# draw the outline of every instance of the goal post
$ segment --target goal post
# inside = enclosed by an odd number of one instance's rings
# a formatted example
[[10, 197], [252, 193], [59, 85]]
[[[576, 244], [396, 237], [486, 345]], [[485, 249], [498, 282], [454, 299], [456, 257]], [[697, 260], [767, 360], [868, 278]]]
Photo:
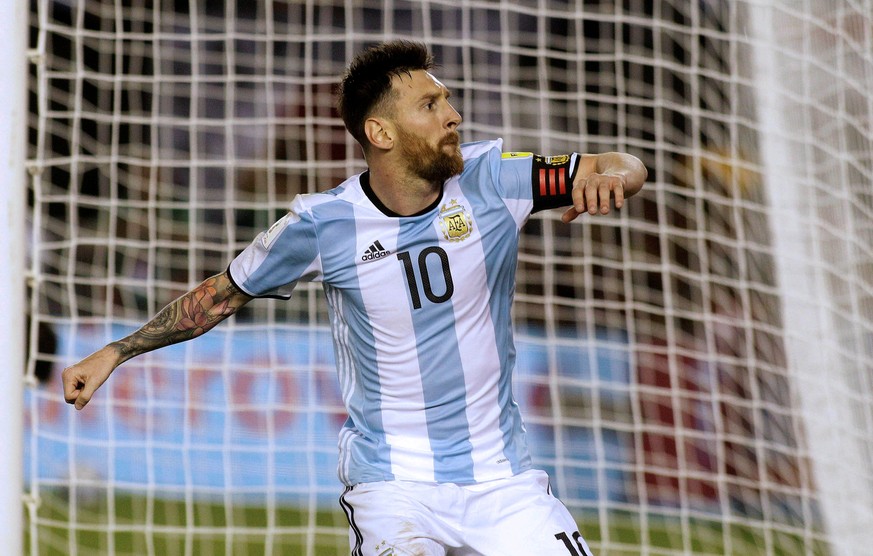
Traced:
[[0, 467], [4, 476], [0, 489], [0, 535], [4, 551], [14, 554], [22, 553], [23, 511], [23, 400], [25, 372], [25, 251], [28, 247], [25, 233], [27, 114], [27, 59], [26, 55], [28, 10], [26, 4], [7, 2], [0, 7], [0, 42], [2, 49], [0, 56], [0, 158], [0, 228], [4, 236], [0, 247], [0, 288], [4, 293], [4, 314], [0, 321], [0, 351], [3, 363], [0, 367], [0, 377], [4, 386], [3, 410], [0, 419], [0, 436], [3, 440], [3, 447], [0, 451]]
[[[809, 4], [817, 25], [803, 22], [773, 5], [751, 4], [749, 22], [756, 45], [753, 62], [757, 84], [757, 115], [762, 128], [774, 131], [761, 136], [761, 156], [770, 212], [775, 266], [781, 293], [786, 356], [808, 449], [813, 452], [810, 469], [819, 497], [825, 527], [836, 554], [859, 554], [873, 543], [873, 482], [869, 470], [873, 455], [871, 443], [870, 399], [873, 383], [870, 377], [871, 328], [864, 315], [869, 306], [870, 265], [873, 261], [869, 238], [870, 196], [873, 192], [873, 117], [871, 95], [852, 90], [854, 83], [870, 82], [873, 65], [873, 37], [846, 16], [852, 13]], [[852, 41], [832, 49], [826, 27], [843, 30]], [[833, 158], [825, 175], [816, 167], [815, 160]], [[855, 59], [844, 51], [854, 47], [866, 52], [866, 58]], [[811, 95], [820, 103], [813, 108], [797, 101]], [[847, 130], [856, 125], [866, 130], [866, 137]], [[855, 359], [853, 345], [861, 348], [864, 359]], [[832, 119], [842, 120], [829, 129], [824, 122]], [[791, 78], [801, 71], [802, 79]]]
[[[0, 268], [5, 294], [30, 284], [28, 305], [9, 294], [15, 317], [0, 324], [10, 386], [25, 388], [2, 411], [0, 437], [21, 445], [0, 453], [20, 482], [2, 486], [0, 531], [19, 535], [28, 554], [336, 554], [348, 549], [348, 524], [338, 505], [337, 434], [345, 419], [324, 295], [318, 285], [300, 284], [290, 300], [255, 300], [207, 335], [126, 362], [80, 413], [63, 403], [61, 369], [140, 325], [177, 296], [216, 272], [286, 211], [295, 194], [327, 190], [366, 165], [334, 109], [333, 88], [353, 54], [375, 41], [400, 38], [426, 41], [460, 114], [463, 141], [502, 138], [508, 150], [546, 153], [624, 151], [639, 156], [649, 168], [649, 184], [620, 211], [563, 225], [555, 210], [533, 215], [520, 235], [514, 317], [518, 367], [513, 383], [536, 466], [544, 468], [596, 555], [754, 554], [855, 556], [868, 550], [873, 529], [873, 377], [873, 0], [593, 1], [340, 0], [308, 1], [146, 2], [38, 0], [29, 3], [30, 50], [9, 59], [30, 60], [30, 71], [2, 80], [5, 119], [29, 91], [29, 152], [12, 159], [0, 196], [14, 241], [0, 242], [0, 260], [29, 266]], [[30, 314], [26, 362], [18, 339]]]

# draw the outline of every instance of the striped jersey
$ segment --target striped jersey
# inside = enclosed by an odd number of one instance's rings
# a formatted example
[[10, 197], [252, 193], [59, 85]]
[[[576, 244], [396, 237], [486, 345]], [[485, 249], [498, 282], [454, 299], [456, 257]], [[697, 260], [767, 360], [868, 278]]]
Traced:
[[238, 287], [250, 296], [288, 298], [299, 280], [322, 282], [329, 310], [339, 381], [348, 418], [340, 433], [338, 476], [347, 487], [362, 482], [401, 480], [470, 484], [511, 476], [531, 467], [523, 422], [512, 394], [511, 379], [515, 364], [511, 316], [520, 229], [535, 207], [549, 207], [548, 197], [568, 205], [570, 183], [578, 155], [546, 159], [527, 153], [501, 153], [501, 140], [463, 144], [464, 171], [445, 182], [441, 196], [432, 207], [414, 216], [389, 215], [369, 189], [367, 172], [350, 178], [331, 191], [296, 196], [289, 212], [255, 240], [231, 262], [227, 273]]

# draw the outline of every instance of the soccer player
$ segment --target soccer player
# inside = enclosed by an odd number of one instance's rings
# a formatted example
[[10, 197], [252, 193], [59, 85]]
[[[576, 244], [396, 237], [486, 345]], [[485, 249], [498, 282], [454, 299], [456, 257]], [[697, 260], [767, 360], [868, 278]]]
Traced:
[[339, 435], [338, 477], [347, 486], [339, 501], [349, 520], [351, 552], [356, 555], [455, 555], [534, 556], [591, 554], [569, 511], [551, 494], [547, 474], [532, 467], [520, 411], [513, 399], [511, 382], [515, 361], [510, 315], [514, 289], [519, 231], [532, 212], [566, 205], [562, 219], [568, 223], [583, 213], [605, 214], [642, 188], [648, 172], [635, 156], [617, 153], [547, 156], [503, 151], [500, 139], [461, 145], [458, 130], [462, 120], [450, 101], [450, 91], [432, 74], [433, 60], [424, 45], [397, 40], [370, 48], [353, 59], [340, 86], [338, 107], [348, 130], [362, 146], [369, 170], [324, 193], [297, 196], [286, 215], [259, 236], [226, 268], [168, 305], [138, 331], [95, 352], [62, 373], [66, 401], [81, 410], [117, 366], [136, 355], [203, 334], [255, 297], [289, 297], [299, 280], [321, 281], [329, 307], [339, 380], [348, 418]]

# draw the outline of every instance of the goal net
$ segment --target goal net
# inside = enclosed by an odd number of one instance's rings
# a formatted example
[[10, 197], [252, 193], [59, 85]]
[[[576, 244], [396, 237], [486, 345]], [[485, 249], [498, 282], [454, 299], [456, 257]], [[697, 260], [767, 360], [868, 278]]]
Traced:
[[873, 543], [873, 102], [873, 4], [872, 0], [604, 1], [344, 1], [148, 2], [97, 0], [33, 0], [30, 25], [30, 111], [28, 268], [29, 304], [24, 443], [25, 550], [31, 554], [340, 554], [348, 551], [347, 524], [337, 502], [336, 435], [345, 417], [336, 379], [325, 300], [319, 286], [300, 286], [290, 301], [258, 300], [202, 338], [129, 361], [116, 372], [81, 413], [63, 403], [61, 369], [139, 326], [174, 298], [225, 266], [252, 238], [285, 212], [294, 194], [326, 190], [366, 166], [333, 108], [333, 88], [354, 53], [380, 39], [407, 38], [428, 43], [463, 120], [464, 141], [502, 137], [508, 149], [554, 154], [619, 150], [638, 155], [649, 168], [649, 184], [619, 212], [563, 224], [555, 212], [537, 214], [523, 230], [514, 313], [519, 357], [514, 392], [525, 418], [536, 465], [545, 469], [595, 552], [602, 555], [863, 554]]

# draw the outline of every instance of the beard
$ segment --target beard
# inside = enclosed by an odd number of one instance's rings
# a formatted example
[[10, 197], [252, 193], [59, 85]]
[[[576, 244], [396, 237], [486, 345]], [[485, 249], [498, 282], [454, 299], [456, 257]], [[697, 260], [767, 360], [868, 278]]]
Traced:
[[[432, 147], [423, 138], [399, 129], [399, 141], [404, 155], [412, 162], [411, 167], [416, 176], [431, 183], [440, 185], [453, 176], [461, 173], [464, 167], [464, 161], [460, 151], [460, 140], [457, 132], [452, 132], [441, 140], [436, 147]], [[453, 147], [450, 154], [446, 152], [446, 147]]]

